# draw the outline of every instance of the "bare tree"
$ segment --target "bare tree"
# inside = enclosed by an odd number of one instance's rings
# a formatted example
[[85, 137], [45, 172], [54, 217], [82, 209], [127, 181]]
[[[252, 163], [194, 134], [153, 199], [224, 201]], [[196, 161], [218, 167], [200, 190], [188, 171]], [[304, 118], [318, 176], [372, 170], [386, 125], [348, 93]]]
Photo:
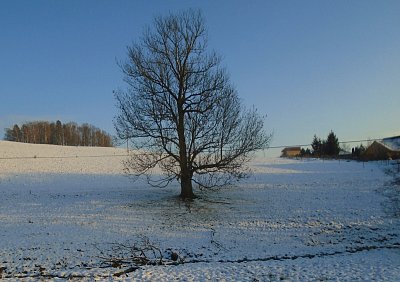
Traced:
[[[114, 122], [119, 138], [126, 140], [130, 139], [135, 152], [125, 164], [128, 172], [137, 175], [147, 175], [150, 184], [161, 186], [166, 185], [176, 179], [181, 183], [181, 198], [194, 198], [193, 183], [197, 183], [201, 187], [213, 187], [229, 183], [246, 175], [244, 165], [256, 150], [265, 149], [268, 145], [270, 137], [263, 129], [263, 119], [254, 108], [247, 110], [243, 108], [224, 68], [220, 67], [221, 59], [215, 52], [207, 52], [207, 36], [203, 18], [199, 11], [190, 10], [176, 15], [155, 18], [153, 28], [146, 29], [141, 40], [128, 48], [128, 61], [120, 64], [128, 86], [127, 91], [117, 91], [115, 95], [119, 112]], [[150, 173], [157, 166], [163, 170], [163, 178], [152, 178]]]

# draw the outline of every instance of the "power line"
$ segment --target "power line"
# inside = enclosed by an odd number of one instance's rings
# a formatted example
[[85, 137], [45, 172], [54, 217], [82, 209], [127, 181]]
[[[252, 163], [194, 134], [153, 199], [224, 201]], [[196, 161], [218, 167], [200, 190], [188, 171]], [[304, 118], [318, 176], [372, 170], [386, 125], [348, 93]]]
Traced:
[[364, 140], [359, 140], [345, 141], [339, 142], [337, 143], [342, 143], [344, 144], [349, 143], [353, 143], [366, 142], [381, 141], [384, 139], [366, 139]]
[[[341, 144], [356, 143], [367, 142], [380, 141], [384, 139], [365, 139], [363, 140], [359, 140], [343, 141], [337, 142]], [[267, 148], [269, 149], [275, 149], [291, 147], [307, 147], [313, 145], [311, 144], [303, 144], [299, 145], [283, 145], [271, 146]]]
[[[67, 159], [88, 158], [92, 158], [115, 157], [126, 157], [131, 156], [133, 155], [128, 153], [126, 154], [115, 154], [93, 155], [86, 155], [60, 156], [33, 156], [11, 157], [0, 157], [0, 160], [17, 160], [40, 159]], [[266, 149], [278, 149], [290, 147], [307, 147], [313, 145], [311, 144], [304, 144], [300, 145], [283, 145], [271, 146]], [[356, 140], [344, 141], [338, 142], [341, 144], [356, 143], [367, 142], [380, 141], [383, 139], [365, 139], [363, 140]], [[137, 153], [137, 152], [133, 154], [136, 155], [147, 155], [150, 153]], [[230, 150], [226, 150], [224, 151], [228, 151]]]

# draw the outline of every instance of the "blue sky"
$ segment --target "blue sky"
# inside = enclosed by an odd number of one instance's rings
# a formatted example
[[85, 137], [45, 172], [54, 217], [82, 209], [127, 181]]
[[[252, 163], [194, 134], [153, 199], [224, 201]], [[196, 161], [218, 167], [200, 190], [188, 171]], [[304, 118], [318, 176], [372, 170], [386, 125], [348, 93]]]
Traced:
[[209, 47], [222, 55], [224, 64], [245, 105], [255, 105], [261, 113], [267, 114], [266, 129], [274, 132], [272, 146], [310, 143], [314, 134], [324, 139], [332, 129], [341, 141], [348, 140], [385, 137], [400, 134], [400, 1], [241, 1], [17, 1], [0, 1], [0, 137], [5, 127], [31, 120], [52, 120], [87, 122], [114, 134], [112, 121], [117, 112], [112, 91], [124, 87], [123, 76], [115, 61], [126, 59], [126, 46], [139, 39], [145, 25], [152, 24], [153, 17], [188, 8], [199, 8], [205, 17], [209, 38]]

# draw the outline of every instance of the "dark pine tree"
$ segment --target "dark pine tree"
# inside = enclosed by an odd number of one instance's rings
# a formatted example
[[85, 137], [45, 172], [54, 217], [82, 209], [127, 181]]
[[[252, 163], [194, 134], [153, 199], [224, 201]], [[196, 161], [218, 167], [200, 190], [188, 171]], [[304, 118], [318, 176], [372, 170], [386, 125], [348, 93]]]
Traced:
[[324, 150], [324, 155], [330, 156], [331, 157], [338, 156], [340, 151], [340, 148], [338, 139], [332, 130], [328, 135], [326, 141], [323, 143], [325, 143]]
[[313, 151], [312, 152], [313, 156], [320, 157], [322, 153], [322, 140], [315, 135], [314, 136], [311, 146]]

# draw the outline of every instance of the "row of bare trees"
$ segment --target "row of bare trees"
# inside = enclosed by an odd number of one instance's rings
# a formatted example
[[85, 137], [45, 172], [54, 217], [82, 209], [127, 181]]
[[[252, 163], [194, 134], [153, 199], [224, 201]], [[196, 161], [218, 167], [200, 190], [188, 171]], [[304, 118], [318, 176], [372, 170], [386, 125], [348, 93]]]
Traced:
[[16, 124], [11, 128], [5, 129], [5, 140], [10, 141], [39, 144], [48, 144], [72, 146], [92, 146], [109, 147], [113, 146], [112, 137], [106, 132], [92, 125], [85, 123], [79, 126], [77, 123], [71, 122], [63, 124], [59, 120], [55, 122], [39, 121], [25, 123], [21, 127]]

